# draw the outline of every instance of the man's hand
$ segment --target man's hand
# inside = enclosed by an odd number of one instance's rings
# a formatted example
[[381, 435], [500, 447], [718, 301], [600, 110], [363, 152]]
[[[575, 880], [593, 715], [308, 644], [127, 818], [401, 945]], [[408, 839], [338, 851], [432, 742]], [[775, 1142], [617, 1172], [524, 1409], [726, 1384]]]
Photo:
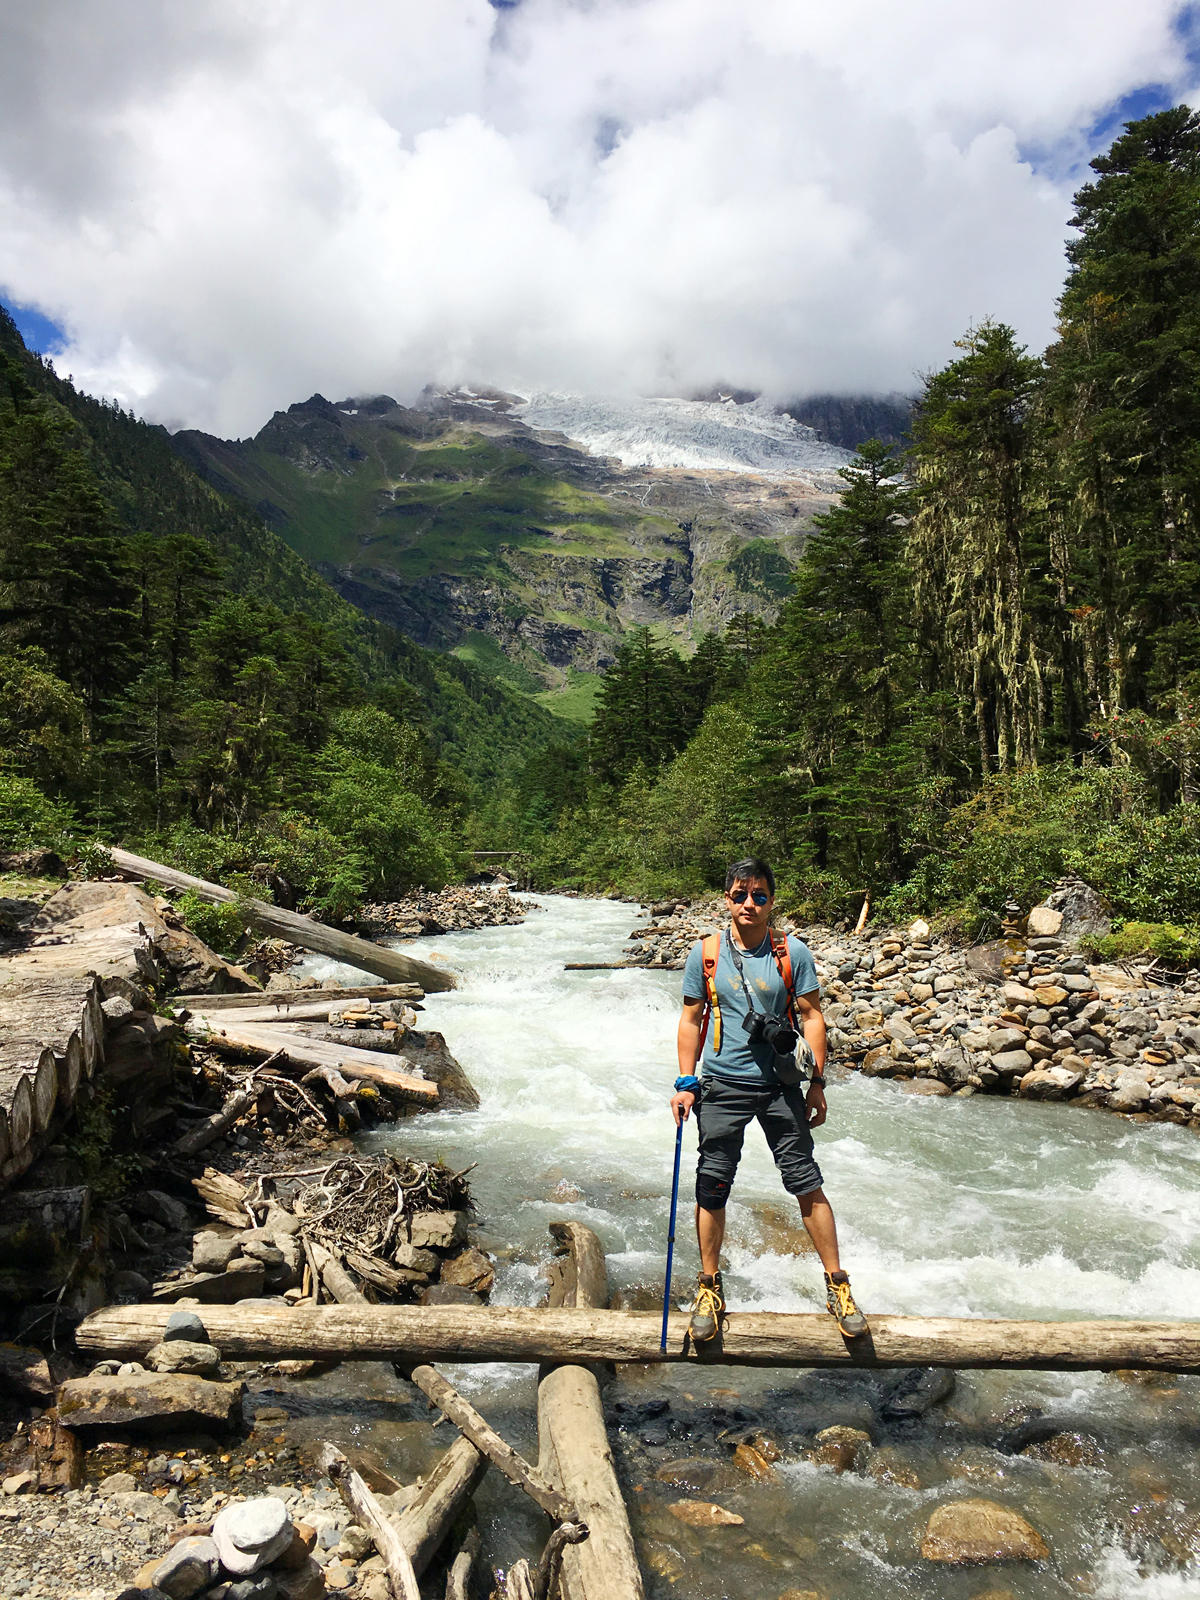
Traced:
[[817, 1085], [811, 1085], [807, 1092], [806, 1099], [806, 1107], [809, 1127], [814, 1128], [821, 1126], [827, 1119], [827, 1107], [824, 1089]]
[[691, 1110], [697, 1096], [693, 1092], [684, 1090], [675, 1093], [670, 1102], [670, 1106], [675, 1124], [679, 1126], [688, 1119]]

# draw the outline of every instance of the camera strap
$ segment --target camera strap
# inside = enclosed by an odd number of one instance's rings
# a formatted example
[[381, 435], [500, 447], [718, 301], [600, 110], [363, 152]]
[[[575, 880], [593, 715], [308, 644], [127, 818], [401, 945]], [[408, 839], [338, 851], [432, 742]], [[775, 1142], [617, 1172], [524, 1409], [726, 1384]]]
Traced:
[[[791, 967], [790, 956], [786, 948], [786, 938], [777, 945], [773, 930], [768, 930], [768, 939], [785, 991], [785, 1015], [798, 1033], [799, 1029], [795, 1013], [794, 996], [791, 991]], [[731, 933], [727, 928], [725, 938], [731, 959], [737, 971], [751, 1013], [757, 1010], [745, 977], [742, 957], [732, 939]], [[764, 1010], [763, 1014], [770, 1015]]]

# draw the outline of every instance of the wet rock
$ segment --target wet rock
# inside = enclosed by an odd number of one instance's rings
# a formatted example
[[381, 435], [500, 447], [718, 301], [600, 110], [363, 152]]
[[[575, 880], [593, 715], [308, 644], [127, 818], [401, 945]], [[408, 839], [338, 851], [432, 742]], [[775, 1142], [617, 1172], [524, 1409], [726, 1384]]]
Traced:
[[687, 1500], [670, 1504], [668, 1509], [678, 1520], [688, 1526], [696, 1528], [707, 1528], [726, 1526], [744, 1525], [744, 1518], [714, 1503]]
[[440, 1277], [441, 1283], [465, 1288], [477, 1294], [486, 1294], [493, 1287], [495, 1275], [493, 1264], [486, 1255], [472, 1246], [468, 1246], [443, 1262]]
[[865, 1464], [865, 1472], [880, 1484], [916, 1490], [922, 1486], [918, 1475], [897, 1451], [889, 1446], [871, 1452]]
[[891, 1077], [901, 1070], [900, 1064], [893, 1055], [889, 1046], [881, 1046], [868, 1051], [863, 1061], [861, 1070], [866, 1077]]
[[273, 1495], [228, 1506], [214, 1521], [212, 1537], [220, 1556], [222, 1566], [231, 1574], [250, 1576], [288, 1550], [292, 1543], [292, 1528], [286, 1505]]
[[958, 1564], [974, 1564], [1011, 1560], [1044, 1560], [1049, 1558], [1049, 1550], [1044, 1540], [1024, 1518], [1009, 1508], [985, 1499], [971, 1499], [938, 1506], [929, 1519], [921, 1546], [923, 1559]]
[[183, 1374], [144, 1374], [131, 1379], [92, 1376], [66, 1381], [59, 1390], [58, 1410], [61, 1423], [73, 1429], [126, 1429], [143, 1432], [166, 1428], [217, 1428], [223, 1431], [233, 1426], [239, 1417], [244, 1384], [217, 1382]]
[[207, 1331], [201, 1319], [194, 1311], [180, 1309], [170, 1313], [163, 1336], [163, 1341], [182, 1340], [198, 1344], [207, 1344], [209, 1340]]
[[145, 1362], [153, 1371], [210, 1376], [217, 1372], [221, 1359], [219, 1350], [213, 1345], [175, 1338], [161, 1342], [146, 1353]]
[[929, 1097], [949, 1097], [953, 1092], [951, 1088], [936, 1078], [915, 1078], [905, 1082], [901, 1086], [903, 1092], [914, 1095]]
[[1025, 1457], [1042, 1462], [1075, 1468], [1084, 1467], [1101, 1467], [1103, 1463], [1103, 1453], [1097, 1441], [1088, 1435], [1080, 1433], [1060, 1432], [1026, 1447], [1020, 1453]]
[[467, 1232], [466, 1216], [461, 1212], [426, 1212], [414, 1214], [410, 1221], [409, 1242], [416, 1247], [450, 1250], [466, 1242]]
[[772, 1466], [752, 1444], [742, 1443], [736, 1447], [733, 1457], [733, 1464], [735, 1468], [755, 1481], [773, 1482], [777, 1480], [777, 1475]]
[[655, 1471], [656, 1480], [676, 1489], [699, 1491], [727, 1491], [740, 1486], [740, 1480], [736, 1472], [729, 1464], [704, 1457], [690, 1457], [666, 1463]]
[[179, 1540], [154, 1570], [152, 1582], [154, 1586], [174, 1600], [189, 1600], [217, 1578], [221, 1566], [217, 1547], [211, 1537], [192, 1537]]
[[455, 1284], [435, 1283], [420, 1290], [419, 1303], [424, 1306], [443, 1305], [470, 1305], [481, 1306], [485, 1303], [480, 1295], [467, 1288]]
[[839, 1475], [855, 1468], [871, 1445], [870, 1435], [863, 1430], [837, 1425], [825, 1429], [817, 1434], [814, 1448], [805, 1452], [805, 1458], [815, 1464], [828, 1466]]
[[911, 1368], [902, 1372], [886, 1393], [881, 1408], [882, 1415], [890, 1421], [922, 1416], [952, 1395], [955, 1387], [955, 1374], [952, 1370], [937, 1368]]
[[1062, 1100], [1074, 1091], [1082, 1081], [1083, 1073], [1071, 1072], [1060, 1066], [1030, 1071], [1020, 1080], [1019, 1091], [1022, 1098], [1045, 1100]]

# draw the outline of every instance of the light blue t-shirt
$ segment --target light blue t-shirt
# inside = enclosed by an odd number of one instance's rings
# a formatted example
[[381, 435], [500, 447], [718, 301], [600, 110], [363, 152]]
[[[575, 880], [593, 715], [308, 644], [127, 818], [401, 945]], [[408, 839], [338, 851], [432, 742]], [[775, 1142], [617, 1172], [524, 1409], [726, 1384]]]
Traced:
[[[710, 1018], [702, 1054], [702, 1072], [719, 1077], [769, 1084], [775, 1081], [770, 1069], [774, 1053], [764, 1041], [752, 1044], [743, 1023], [748, 1011], [745, 991], [729, 952], [728, 930], [722, 932], [715, 982], [722, 1023], [720, 1052], [716, 1052], [714, 1020]], [[781, 1017], [786, 1016], [787, 996], [769, 939], [765, 939], [757, 951], [740, 953], [747, 987], [752, 992], [756, 1010]], [[793, 996], [804, 996], [820, 989], [812, 953], [802, 941], [789, 934], [786, 942], [792, 966]], [[693, 945], [684, 968], [683, 993], [686, 1000], [706, 999], [701, 941]]]

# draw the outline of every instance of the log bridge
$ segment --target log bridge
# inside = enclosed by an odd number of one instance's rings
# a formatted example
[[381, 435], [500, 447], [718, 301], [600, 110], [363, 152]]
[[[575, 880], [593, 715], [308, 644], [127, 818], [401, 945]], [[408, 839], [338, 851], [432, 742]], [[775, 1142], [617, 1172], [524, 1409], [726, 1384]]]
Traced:
[[[1182, 1373], [1200, 1373], [1200, 1322], [1092, 1321], [1053, 1322], [877, 1316], [863, 1339], [845, 1340], [827, 1314], [729, 1313], [719, 1338], [699, 1348], [689, 1340], [685, 1314], [671, 1316], [666, 1351], [659, 1350], [661, 1320], [658, 1313], [572, 1308], [365, 1305], [294, 1308], [249, 1305], [204, 1307], [205, 1324], [213, 1342], [231, 1359], [393, 1360], [406, 1367], [433, 1362], [631, 1363], [777, 1367], [864, 1368], [931, 1367], [1054, 1370], [1154, 1369]], [[99, 1357], [138, 1359], [162, 1338], [170, 1306], [111, 1306], [90, 1314], [76, 1330], [77, 1345]]]

